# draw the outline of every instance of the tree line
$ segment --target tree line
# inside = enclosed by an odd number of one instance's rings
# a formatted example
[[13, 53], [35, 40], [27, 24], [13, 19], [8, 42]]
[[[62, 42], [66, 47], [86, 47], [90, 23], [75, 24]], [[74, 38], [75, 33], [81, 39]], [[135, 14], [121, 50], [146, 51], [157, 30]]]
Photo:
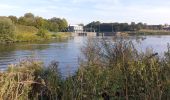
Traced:
[[161, 30], [163, 29], [163, 25], [148, 25], [145, 23], [140, 22], [140, 23], [131, 22], [130, 24], [126, 23], [116, 23], [118, 22], [114, 23], [102, 23], [98, 21], [94, 21], [84, 26], [85, 31], [89, 31], [102, 32], [111, 32], [126, 31], [137, 31], [143, 29], [148, 29], [157, 30]]
[[39, 29], [42, 28], [46, 29], [50, 31], [57, 32], [63, 32], [67, 31], [68, 24], [66, 19], [63, 18], [63, 19], [55, 17], [54, 17], [50, 19], [46, 19], [42, 17], [36, 16], [34, 14], [30, 13], [25, 13], [27, 14], [23, 14], [25, 15], [18, 18], [15, 16], [9, 16], [7, 17], [11, 19], [13, 23], [18, 24], [29, 26], [33, 26]]
[[[27, 13], [20, 17], [19, 18], [15, 16], [0, 16], [0, 43], [4, 43], [18, 41], [28, 41], [26, 40], [30, 37], [27, 36], [32, 36], [31, 41], [33, 40], [39, 40], [39, 38], [48, 38], [53, 34], [49, 34], [49, 33], [62, 32], [66, 32], [68, 27], [68, 24], [66, 19], [62, 18], [52, 17], [54, 18], [48, 19], [42, 17], [36, 16], [35, 15], [31, 13]], [[36, 31], [37, 30], [36, 34], [31, 31]], [[26, 29], [29, 28], [30, 30]], [[26, 33], [28, 34], [23, 34]], [[34, 36], [34, 39], [33, 38]]]

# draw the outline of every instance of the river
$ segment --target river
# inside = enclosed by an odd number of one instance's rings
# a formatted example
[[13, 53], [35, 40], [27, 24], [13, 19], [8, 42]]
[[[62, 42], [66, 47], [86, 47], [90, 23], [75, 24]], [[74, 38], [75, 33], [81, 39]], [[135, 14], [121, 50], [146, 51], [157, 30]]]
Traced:
[[[66, 75], [67, 74], [71, 74], [75, 72], [77, 70], [78, 66], [78, 58], [80, 57], [81, 53], [81, 48], [84, 44], [84, 43], [87, 39], [87, 37], [75, 37], [64, 41], [52, 41], [48, 42], [32, 43], [18, 43], [14, 44], [2, 45], [0, 47], [0, 70], [5, 70], [9, 64], [15, 64], [24, 59], [31, 57], [33, 57], [40, 60], [44, 62], [44, 65], [48, 65], [51, 61], [58, 61], [59, 63], [59, 68], [62, 73], [62, 74]], [[170, 43], [170, 36], [161, 35], [163, 36], [158, 35], [160, 36], [141, 36], [142, 38], [140, 41], [135, 43], [139, 51], [143, 51], [147, 48], [151, 48], [155, 51], [153, 52], [157, 52], [162, 55], [164, 51], [167, 51], [167, 44]], [[136, 37], [130, 37], [134, 39], [135, 38], [136, 40]]]

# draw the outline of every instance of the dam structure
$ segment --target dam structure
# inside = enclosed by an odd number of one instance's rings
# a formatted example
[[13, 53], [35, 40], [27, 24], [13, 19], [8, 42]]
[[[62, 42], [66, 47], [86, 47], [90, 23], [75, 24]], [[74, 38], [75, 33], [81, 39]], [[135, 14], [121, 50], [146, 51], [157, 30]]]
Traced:
[[69, 25], [68, 29], [69, 30], [67, 31], [72, 33], [72, 36], [85, 36], [90, 37], [103, 36], [115, 36], [116, 34], [116, 32], [94, 32], [96, 31], [90, 32], [84, 31], [84, 27], [80, 25]]

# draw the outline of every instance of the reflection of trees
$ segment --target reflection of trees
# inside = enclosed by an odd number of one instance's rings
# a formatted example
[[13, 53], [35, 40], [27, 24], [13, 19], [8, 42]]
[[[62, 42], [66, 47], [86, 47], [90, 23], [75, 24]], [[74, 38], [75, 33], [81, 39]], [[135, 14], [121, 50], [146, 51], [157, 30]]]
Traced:
[[0, 49], [0, 57], [1, 57], [0, 59], [6, 57], [4, 58], [9, 57], [10, 57], [16, 53], [13, 51], [21, 51], [25, 50], [29, 51], [40, 50], [44, 50], [51, 47], [52, 46], [49, 44], [55, 43], [64, 43], [68, 41], [69, 40], [54, 40], [52, 41], [39, 42], [29, 43], [22, 43], [8, 44], [1, 44]]
[[39, 50], [43, 50], [49, 48], [49, 45], [47, 44], [20, 44], [16, 45], [16, 51], [28, 50], [29, 51]]
[[[0, 49], [0, 60], [10, 59], [8, 58], [10, 57], [15, 54], [14, 53], [13, 51], [15, 50], [15, 45], [11, 45], [7, 44], [5, 45], [1, 44]], [[0, 67], [1, 67], [1, 66], [0, 65]]]
[[1, 54], [1, 53], [6, 52], [14, 51], [15, 49], [15, 45], [11, 44], [1, 44], [0, 49], [0, 56]]
[[34, 51], [35, 50], [43, 50], [49, 48], [51, 43], [63, 43], [69, 41], [67, 40], [54, 40], [52, 41], [39, 42], [29, 43], [19, 43], [13, 44], [1, 45], [0, 49], [0, 53], [5, 52], [17, 51], [22, 50]]
[[[4, 44], [2, 45], [1, 43], [0, 50], [0, 70], [5, 70], [7, 66], [8, 65], [12, 63], [18, 63], [19, 60], [20, 62], [20, 60], [25, 58], [26, 57], [33, 57], [31, 56], [36, 57], [42, 56], [46, 55], [45, 56], [49, 54], [53, 55], [55, 53], [49, 51], [52, 50], [56, 51], [55, 50], [56, 48], [58, 49], [62, 49], [66, 47], [67, 47], [67, 40], [59, 40], [55, 41], [51, 41], [31, 43], [20, 43], [8, 44]], [[49, 48], [50, 50], [48, 50]], [[42, 51], [44, 52], [41, 52]]]
[[[146, 40], [147, 38], [147, 36], [130, 36], [126, 37], [113, 37], [114, 42], [116, 40], [121, 40], [122, 39], [126, 41], [131, 41], [136, 43], [141, 44], [141, 42]], [[107, 38], [107, 40], [108, 40], [108, 39]]]
[[14, 51], [27, 50], [32, 51], [38, 49], [39, 50], [43, 50], [49, 47], [49, 45], [48, 44], [44, 45], [46, 44], [33, 44], [29, 43], [31, 44], [25, 43], [19, 43], [17, 44], [13, 44], [5, 45], [1, 45], [0, 50], [0, 55], [4, 53], [9, 53]]

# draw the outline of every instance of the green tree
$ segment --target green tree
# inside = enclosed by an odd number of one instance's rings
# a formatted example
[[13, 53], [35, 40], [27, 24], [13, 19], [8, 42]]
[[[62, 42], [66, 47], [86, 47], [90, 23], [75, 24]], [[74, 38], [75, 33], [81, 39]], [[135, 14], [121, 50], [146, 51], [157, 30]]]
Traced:
[[41, 28], [45, 28], [46, 21], [41, 17], [35, 17], [35, 27], [39, 29]]
[[19, 23], [20, 24], [30, 26], [35, 26], [35, 18], [33, 14], [31, 13], [27, 13], [23, 16], [25, 17], [20, 17], [18, 21]]
[[25, 13], [24, 16], [26, 18], [34, 18], [34, 14], [30, 13]]
[[132, 32], [133, 31], [136, 29], [136, 25], [135, 22], [131, 22], [130, 28]]
[[52, 18], [48, 20], [49, 27], [48, 25], [49, 32], [50, 31], [58, 32], [59, 30], [58, 18], [54, 17], [56, 18]]
[[137, 30], [143, 29], [144, 27], [143, 22], [142, 24], [141, 22], [137, 24], [136, 27]]
[[18, 22], [19, 24], [24, 25], [25, 24], [24, 17], [19, 17]]
[[66, 19], [62, 19], [60, 25], [60, 31], [66, 31], [68, 26], [67, 20]]
[[12, 40], [13, 35], [15, 31], [15, 27], [11, 19], [6, 17], [0, 17], [0, 41], [4, 40], [2, 41], [8, 41]]
[[12, 22], [16, 24], [18, 22], [18, 18], [15, 16], [11, 16], [13, 15], [7, 17], [9, 18], [13, 21]]
[[50, 19], [49, 18], [50, 27], [51, 32], [52, 31], [56, 31], [54, 32], [59, 31], [66, 31], [68, 26], [68, 24], [66, 20], [67, 19], [62, 19], [54, 17]]
[[50, 34], [49, 36], [48, 30], [42, 28], [40, 29], [39, 30], [37, 34], [37, 36], [41, 36], [39, 37], [46, 39], [50, 39]]

